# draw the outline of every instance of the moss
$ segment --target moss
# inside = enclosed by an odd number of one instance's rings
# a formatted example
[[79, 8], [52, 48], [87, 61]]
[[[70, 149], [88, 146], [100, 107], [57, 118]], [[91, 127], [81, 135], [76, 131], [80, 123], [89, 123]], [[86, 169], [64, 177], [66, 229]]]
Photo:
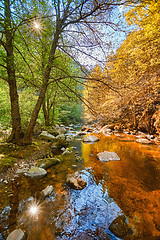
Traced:
[[5, 157], [1, 159], [0, 160], [0, 171], [4, 170], [13, 166], [15, 162], [15, 159], [11, 157]]

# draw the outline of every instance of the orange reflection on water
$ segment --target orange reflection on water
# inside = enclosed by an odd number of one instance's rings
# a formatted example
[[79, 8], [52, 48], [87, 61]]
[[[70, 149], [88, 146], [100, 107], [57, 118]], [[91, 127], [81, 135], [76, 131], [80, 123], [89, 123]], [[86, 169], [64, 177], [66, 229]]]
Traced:
[[[154, 145], [147, 146], [135, 142], [119, 141], [117, 137], [108, 137], [102, 136], [99, 142], [92, 144], [82, 144], [82, 152], [85, 163], [85, 167], [92, 167], [93, 173], [97, 184], [103, 180], [103, 186], [107, 188], [110, 196], [112, 197], [128, 218], [135, 235], [130, 237], [129, 239], [137, 239], [146, 240], [160, 239], [160, 166], [160, 155], [158, 146]], [[104, 163], [99, 161], [96, 157], [97, 152], [112, 151], [117, 153], [121, 159], [120, 161], [112, 161]]]

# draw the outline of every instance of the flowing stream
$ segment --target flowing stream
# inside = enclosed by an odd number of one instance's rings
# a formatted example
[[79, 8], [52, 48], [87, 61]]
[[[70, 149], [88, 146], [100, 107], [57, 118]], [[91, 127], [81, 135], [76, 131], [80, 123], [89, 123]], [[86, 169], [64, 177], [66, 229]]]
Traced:
[[[107, 137], [100, 133], [100, 141], [93, 144], [82, 143], [80, 137], [76, 137], [72, 145], [74, 148], [72, 153], [64, 156], [61, 162], [54, 166], [48, 169], [47, 176], [42, 179], [33, 179], [27, 178], [21, 175], [8, 184], [2, 185], [0, 192], [0, 205], [1, 209], [0, 218], [0, 239], [5, 240], [9, 233], [16, 228], [20, 228], [26, 232], [29, 240], [52, 240], [57, 239], [71, 240], [75, 239], [80, 240], [107, 239], [116, 240], [120, 239], [113, 234], [109, 229], [109, 225], [120, 215], [125, 215], [132, 230], [132, 234], [126, 236], [122, 239], [131, 240], [135, 239], [144, 240], [156, 240], [160, 239], [160, 148], [156, 145], [144, 145], [135, 142], [135, 136], [128, 135], [120, 136], [111, 135]], [[82, 190], [73, 190], [66, 185], [66, 180], [68, 173], [80, 172], [83, 179], [87, 181], [87, 186]], [[107, 151], [116, 152], [122, 160], [118, 161], [100, 162], [97, 158], [97, 153]], [[39, 200], [39, 193], [48, 185], [52, 185], [54, 189], [53, 194], [45, 200]], [[29, 214], [28, 207], [35, 201], [39, 207], [39, 211], [36, 217]], [[84, 161], [76, 161], [75, 156], [75, 151], [82, 157]]]

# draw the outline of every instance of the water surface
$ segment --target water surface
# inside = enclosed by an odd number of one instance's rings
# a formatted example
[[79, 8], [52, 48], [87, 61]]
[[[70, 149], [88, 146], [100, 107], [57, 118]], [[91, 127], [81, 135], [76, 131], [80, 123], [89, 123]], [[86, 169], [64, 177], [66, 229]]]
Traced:
[[[0, 217], [1, 223], [0, 232], [1, 230], [0, 240], [5, 239], [10, 232], [16, 228], [20, 228], [27, 232], [28, 240], [43, 240], [62, 239], [67, 240], [78, 239], [108, 239], [115, 240], [120, 239], [110, 232], [108, 228], [114, 219], [123, 214], [128, 218], [129, 225], [134, 232], [123, 239], [128, 239], [153, 240], [160, 239], [160, 150], [157, 145], [143, 145], [135, 142], [135, 136], [118, 137], [113, 135], [109, 136], [99, 135], [100, 141], [93, 144], [87, 144], [75, 139], [73, 144], [76, 148], [72, 154], [63, 157], [63, 160], [57, 165], [50, 168], [46, 177], [42, 179], [29, 179], [21, 175], [12, 182], [7, 185], [2, 185], [0, 190], [1, 196], [0, 202], [1, 212]], [[29, 215], [28, 209], [31, 203], [38, 200], [40, 191], [44, 189], [48, 185], [53, 185], [55, 193], [44, 201], [39, 200], [40, 210], [36, 218]], [[87, 185], [85, 189], [81, 190], [72, 190], [65, 183], [68, 173], [73, 173], [77, 171], [80, 172], [83, 179], [87, 180]], [[112, 151], [117, 153], [121, 159], [120, 161], [100, 162], [96, 157], [98, 152]], [[84, 162], [77, 162], [75, 158], [75, 150], [84, 158]], [[76, 170], [71, 165], [77, 165]]]

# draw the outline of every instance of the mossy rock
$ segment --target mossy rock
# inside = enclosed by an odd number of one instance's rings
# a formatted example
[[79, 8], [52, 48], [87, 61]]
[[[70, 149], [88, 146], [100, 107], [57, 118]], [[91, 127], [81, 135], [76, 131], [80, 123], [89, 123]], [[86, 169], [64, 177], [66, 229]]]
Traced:
[[33, 177], [38, 178], [44, 177], [47, 173], [45, 169], [38, 167], [36, 167], [32, 166], [28, 171], [23, 174], [27, 177], [30, 177], [33, 178], [31, 177], [35, 178]]
[[57, 163], [61, 162], [61, 159], [60, 156], [53, 158], [46, 158], [37, 160], [39, 161], [39, 167], [44, 168], [42, 169], [47, 169], [54, 165], [59, 164]]

